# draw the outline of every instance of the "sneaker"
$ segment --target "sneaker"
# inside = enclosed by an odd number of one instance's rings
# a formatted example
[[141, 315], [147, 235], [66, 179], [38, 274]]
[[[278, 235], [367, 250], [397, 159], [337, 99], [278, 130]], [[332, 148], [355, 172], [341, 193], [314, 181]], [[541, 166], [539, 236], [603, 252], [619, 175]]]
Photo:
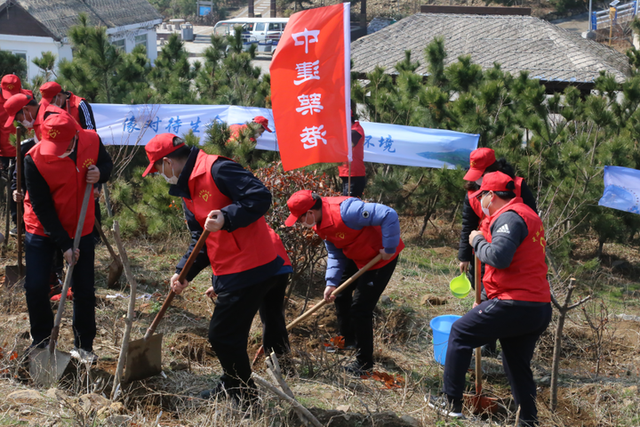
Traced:
[[15, 227], [11, 229], [9, 233], [10, 235], [11, 236], [15, 236], [13, 237], [17, 236], [18, 232], [17, 234], [17, 227]]
[[370, 372], [373, 368], [373, 364], [364, 364], [356, 360], [345, 366], [343, 368], [346, 373], [354, 377], [359, 378], [366, 377], [370, 376]]
[[92, 365], [97, 363], [99, 357], [92, 351], [75, 347], [70, 353], [71, 357], [83, 363]]
[[426, 395], [424, 399], [429, 404], [427, 405], [431, 407], [441, 414], [448, 417], [459, 419], [463, 419], [465, 418], [462, 412], [462, 401], [455, 402], [455, 401], [444, 394], [440, 395], [441, 396]]

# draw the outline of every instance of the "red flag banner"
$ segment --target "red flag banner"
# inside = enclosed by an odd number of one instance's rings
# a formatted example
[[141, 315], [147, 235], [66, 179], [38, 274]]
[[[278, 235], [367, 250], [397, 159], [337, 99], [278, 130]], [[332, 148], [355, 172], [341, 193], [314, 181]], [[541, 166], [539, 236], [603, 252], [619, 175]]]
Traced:
[[272, 108], [279, 146], [284, 170], [290, 170], [316, 163], [344, 162], [351, 159], [350, 106], [350, 2], [308, 10], [292, 15], [282, 35], [270, 67], [271, 79]]

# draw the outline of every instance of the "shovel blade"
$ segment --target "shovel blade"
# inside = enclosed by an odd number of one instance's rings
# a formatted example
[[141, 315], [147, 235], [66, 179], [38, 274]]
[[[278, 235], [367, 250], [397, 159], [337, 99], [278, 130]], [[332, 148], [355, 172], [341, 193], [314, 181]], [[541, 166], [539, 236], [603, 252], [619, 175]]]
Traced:
[[475, 415], [486, 414], [496, 414], [499, 410], [499, 405], [497, 399], [483, 395], [473, 394], [475, 395], [468, 395], [464, 394], [464, 399], [467, 406], [471, 407]]
[[109, 266], [109, 269], [107, 283], [107, 287], [110, 289], [114, 289], [118, 288], [117, 283], [121, 276], [123, 271], [123, 265], [113, 260]]
[[29, 358], [29, 365], [30, 375], [33, 381], [38, 385], [49, 387], [57, 382], [61, 378], [71, 359], [70, 353], [55, 350], [53, 354], [46, 348], [44, 349], [34, 349]]
[[162, 359], [162, 340], [163, 334], [154, 334], [146, 340], [142, 339], [130, 342], [128, 348], [126, 358], [125, 372], [124, 376], [123, 383], [128, 383], [132, 381], [144, 379], [161, 373]]
[[21, 278], [20, 271], [20, 267], [16, 265], [17, 266], [5, 266], [5, 289], [11, 289], [15, 284], [19, 282]]

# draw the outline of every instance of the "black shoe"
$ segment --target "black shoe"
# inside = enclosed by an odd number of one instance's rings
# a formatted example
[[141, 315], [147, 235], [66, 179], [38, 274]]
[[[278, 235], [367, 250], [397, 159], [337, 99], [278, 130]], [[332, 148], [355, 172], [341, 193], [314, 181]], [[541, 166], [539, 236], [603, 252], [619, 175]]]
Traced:
[[356, 360], [345, 366], [343, 368], [346, 373], [352, 376], [357, 378], [361, 378], [364, 376], [369, 376], [370, 372], [373, 368], [373, 363], [364, 364]]
[[17, 236], [18, 232], [17, 234], [17, 227], [15, 227], [11, 229], [9, 233], [10, 236], [15, 236], [13, 237]]
[[200, 399], [216, 399], [219, 397], [228, 398], [230, 395], [225, 386], [224, 382], [218, 382], [214, 388], [209, 390], [205, 390], [200, 393]]
[[433, 408], [438, 412], [443, 415], [452, 418], [461, 419], [465, 419], [465, 418], [462, 412], [462, 401], [457, 401], [451, 398], [445, 394], [438, 396], [428, 395], [424, 398], [428, 405]]

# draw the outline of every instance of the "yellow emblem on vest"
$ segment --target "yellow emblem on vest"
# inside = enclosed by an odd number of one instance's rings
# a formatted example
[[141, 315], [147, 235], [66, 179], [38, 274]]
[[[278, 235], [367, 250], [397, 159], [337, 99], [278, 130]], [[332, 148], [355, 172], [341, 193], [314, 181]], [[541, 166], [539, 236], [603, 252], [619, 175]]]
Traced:
[[201, 190], [199, 194], [199, 198], [200, 197], [206, 202], [211, 195], [211, 194], [209, 191], [205, 190]]
[[95, 163], [94, 159], [90, 158], [89, 158], [85, 160], [82, 166], [85, 168], [89, 168], [91, 165], [95, 164]]
[[342, 239], [343, 239], [347, 236], [344, 235], [346, 234], [342, 232], [338, 232], [337, 234], [336, 232], [336, 237]]
[[48, 133], [49, 137], [53, 139], [55, 139], [60, 133], [60, 131], [56, 129], [50, 129]]

